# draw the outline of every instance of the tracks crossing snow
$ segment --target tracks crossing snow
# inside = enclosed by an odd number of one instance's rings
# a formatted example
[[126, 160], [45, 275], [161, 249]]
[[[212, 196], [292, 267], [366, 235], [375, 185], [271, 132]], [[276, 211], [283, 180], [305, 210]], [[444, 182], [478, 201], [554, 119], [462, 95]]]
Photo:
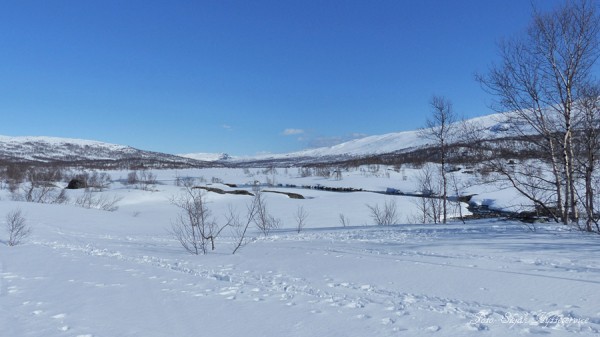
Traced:
[[[463, 331], [478, 331], [495, 329], [503, 322], [502, 328], [519, 329], [523, 332], [556, 331], [598, 333], [600, 325], [600, 319], [592, 316], [583, 316], [570, 309], [557, 309], [549, 313], [526, 307], [505, 305], [500, 303], [468, 300], [399, 290], [397, 285], [358, 283], [336, 276], [306, 277], [275, 270], [256, 271], [243, 269], [234, 264], [204, 266], [185, 259], [169, 259], [157, 256], [126, 253], [121, 250], [101, 248], [91, 244], [79, 244], [51, 241], [38, 241], [37, 245], [63, 252], [67, 256], [85, 255], [107, 260], [99, 264], [106, 268], [118, 269], [134, 278], [143, 278], [149, 282], [159, 283], [161, 291], [177, 296], [185, 296], [197, 298], [218, 297], [232, 301], [251, 301], [255, 302], [276, 301], [287, 307], [295, 307], [301, 304], [304, 309], [315, 315], [324, 314], [345, 316], [377, 323], [390, 334], [400, 331], [415, 329], [409, 323], [412, 316], [442, 315], [445, 321], [461, 322]], [[389, 241], [382, 241], [383, 245], [378, 248], [360, 249], [347, 244], [348, 240], [370, 240], [354, 234], [352, 238], [346, 237], [344, 244], [336, 244], [324, 250], [295, 246], [299, 237], [274, 237], [269, 240], [289, 243], [285, 249], [290, 250], [304, 249], [309, 254], [321, 255], [331, 259], [369, 259], [374, 258], [413, 264], [431, 264], [436, 267], [449, 268], [486, 269], [476, 266], [492, 258], [494, 263], [525, 263], [509, 258], [494, 258], [487, 255], [459, 253], [441, 255], [434, 252], [400, 249], [386, 245]], [[426, 324], [418, 329], [432, 333], [444, 330], [443, 326]], [[118, 287], [122, 284], [106, 284], [90, 282], [88, 286], [103, 287]], [[526, 320], [517, 324], [507, 324], [507, 317], [517, 317]], [[440, 261], [446, 260], [458, 260], [458, 264]], [[533, 275], [537, 277], [553, 277], [539, 273]], [[553, 317], [558, 323], [549, 323], [548, 317]], [[490, 272], [508, 272], [499, 268]], [[459, 265], [465, 261], [477, 264]], [[325, 234], [320, 240], [329, 240]], [[422, 237], [427, 242], [432, 237]]]

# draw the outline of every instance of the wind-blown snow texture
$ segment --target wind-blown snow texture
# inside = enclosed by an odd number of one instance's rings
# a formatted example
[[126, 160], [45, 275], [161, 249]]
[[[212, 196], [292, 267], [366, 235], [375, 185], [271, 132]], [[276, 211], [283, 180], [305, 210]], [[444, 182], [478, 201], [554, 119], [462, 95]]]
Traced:
[[[117, 212], [84, 209], [71, 205], [46, 205], [8, 201], [8, 194], [1, 195], [0, 215], [16, 208], [22, 209], [34, 233], [22, 246], [10, 247], [0, 244], [0, 325], [3, 336], [313, 336], [462, 336], [597, 335], [600, 329], [600, 270], [598, 238], [555, 225], [542, 226], [532, 233], [520, 224], [496, 220], [471, 222], [467, 224], [372, 226], [365, 204], [395, 200], [403, 217], [416, 209], [413, 198], [364, 192], [336, 193], [315, 190], [281, 189], [302, 193], [307, 199], [299, 200], [276, 194], [264, 194], [273, 215], [283, 220], [284, 226], [266, 238], [253, 229], [250, 235], [253, 240], [236, 255], [231, 255], [233, 241], [228, 233], [217, 240], [217, 250], [205, 256], [188, 255], [166, 231], [178, 212], [168, 199], [182, 192], [173, 182], [174, 176], [215, 177], [237, 185], [270, 177], [282, 183], [316, 183], [379, 190], [391, 185], [409, 191], [415, 171], [380, 173], [348, 172], [341, 182], [317, 177], [297, 178], [294, 171], [263, 174], [258, 170], [209, 169], [180, 171], [156, 171], [161, 182], [154, 191], [135, 190], [117, 183], [102, 194], [124, 197]], [[251, 197], [207, 193], [208, 204], [219, 221], [230, 206], [242, 211]], [[300, 205], [309, 213], [306, 231], [295, 233], [293, 215]], [[351, 226], [341, 227], [337, 215], [346, 214]], [[497, 195], [499, 205], [512, 198], [506, 191]], [[496, 200], [494, 191], [486, 191], [486, 200]], [[111, 172], [115, 180], [127, 172]], [[68, 191], [71, 199], [82, 191]]]

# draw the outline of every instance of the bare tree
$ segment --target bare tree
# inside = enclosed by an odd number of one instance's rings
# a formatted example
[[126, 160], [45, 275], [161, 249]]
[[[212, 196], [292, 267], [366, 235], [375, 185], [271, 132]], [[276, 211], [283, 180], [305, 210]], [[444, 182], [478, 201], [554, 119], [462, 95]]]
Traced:
[[[227, 217], [227, 224], [232, 228], [232, 232], [234, 239], [234, 247], [233, 254], [234, 254], [247, 243], [247, 234], [250, 224], [254, 223], [266, 237], [271, 230], [279, 227], [280, 220], [273, 217], [268, 213], [265, 201], [259, 186], [255, 185], [253, 189], [254, 195], [251, 203], [246, 206], [246, 215], [242, 220], [237, 212], [230, 206]], [[302, 223], [304, 220], [307, 215], [303, 215]]]
[[341, 167], [337, 167], [334, 171], [334, 176], [335, 180], [342, 180], [343, 178], [343, 174], [342, 169]]
[[138, 172], [135, 170], [128, 173], [126, 183], [128, 185], [134, 185], [138, 183]]
[[114, 196], [111, 198], [98, 192], [94, 192], [89, 188], [84, 191], [82, 195], [75, 199], [75, 204], [76, 204], [84, 208], [93, 208], [112, 212], [118, 210], [117, 203], [123, 199], [122, 197]]
[[185, 192], [179, 196], [171, 198], [171, 203], [176, 206], [181, 210], [176, 219], [171, 226], [171, 233], [180, 243], [185, 250], [195, 255], [207, 253], [209, 243], [211, 251], [215, 249], [215, 241], [221, 232], [227, 225], [220, 227], [214, 219], [210, 210], [207, 206], [204, 197], [203, 191], [199, 189], [185, 188]]
[[442, 220], [443, 208], [443, 200], [439, 198], [442, 188], [442, 182], [436, 169], [430, 164], [425, 164], [420, 171], [417, 177], [417, 189], [421, 192], [421, 196], [413, 201], [419, 211], [418, 222], [423, 223], [438, 223]]
[[86, 185], [88, 187], [97, 190], [102, 190], [107, 189], [110, 185], [112, 181], [111, 176], [107, 173], [94, 171], [90, 174], [84, 174]]
[[147, 191], [152, 190], [152, 189], [157, 183], [157, 177], [155, 174], [148, 170], [141, 170], [138, 174], [138, 188]]
[[296, 228], [298, 233], [300, 233], [306, 225], [306, 220], [308, 216], [308, 212], [304, 210], [303, 206], [299, 206], [295, 215], [296, 224], [297, 224]]
[[234, 239], [234, 249], [232, 254], [234, 254], [242, 247], [247, 244], [247, 234], [249, 227], [254, 220], [257, 210], [257, 200], [256, 195], [250, 204], [247, 205], [247, 212], [245, 217], [242, 221], [239, 215], [230, 205], [227, 217], [227, 224], [232, 228], [232, 232]]
[[14, 191], [12, 194], [12, 199], [18, 201], [23, 201], [39, 203], [47, 203], [62, 204], [67, 203], [69, 199], [64, 189], [59, 189], [50, 182], [42, 182], [30, 181], [21, 185], [21, 191]]
[[455, 206], [455, 210], [458, 214], [460, 219], [463, 223], [464, 224], [465, 223], [465, 219], [463, 215], [463, 213], [461, 201], [461, 196], [463, 192], [466, 187], [466, 185], [461, 182], [459, 182], [455, 175], [451, 175], [450, 178], [450, 184], [452, 189], [455, 196], [455, 200], [452, 202]]
[[176, 174], [175, 181], [175, 185], [179, 187], [192, 187], [195, 183], [195, 178], [187, 176], [183, 177], [178, 174]]
[[281, 220], [272, 216], [267, 209], [267, 204], [265, 200], [264, 196], [259, 186], [255, 186], [253, 190], [255, 196], [254, 201], [256, 204], [256, 213], [254, 217], [254, 222], [258, 229], [266, 236], [274, 229], [280, 228]]
[[379, 204], [373, 205], [366, 205], [370, 212], [372, 218], [376, 225], [393, 225], [399, 223], [399, 219], [397, 211], [397, 205], [395, 201], [390, 199], [384, 202], [383, 208], [380, 208]]
[[439, 151], [441, 168], [442, 190], [441, 196], [443, 205], [442, 210], [442, 222], [446, 223], [447, 219], [448, 189], [447, 168], [448, 154], [449, 156], [448, 144], [455, 140], [457, 132], [457, 118], [450, 101], [444, 97], [438, 96], [433, 96], [430, 102], [432, 109], [432, 113], [430, 117], [426, 122], [426, 127], [419, 132], [421, 136], [434, 142], [434, 144]]
[[535, 9], [532, 21], [525, 35], [504, 42], [499, 45], [500, 49], [501, 64], [492, 66], [487, 76], [477, 75], [478, 79], [487, 90], [497, 97], [495, 108], [499, 111], [511, 111], [506, 114], [522, 137], [537, 147], [537, 152], [545, 154], [545, 160], [554, 179], [547, 181], [553, 186], [554, 204], [563, 223], [577, 222], [579, 217], [575, 182], [576, 178], [574, 160], [574, 141], [576, 105], [591, 80], [593, 69], [600, 54], [600, 17], [597, 11], [597, 2], [593, 0], [572, 0], [550, 13], [541, 13]]
[[9, 235], [9, 238], [7, 244], [10, 246], [14, 246], [19, 244], [26, 238], [31, 234], [31, 228], [27, 224], [25, 219], [20, 209], [15, 209], [7, 214], [5, 219], [6, 221], [6, 229]]
[[600, 151], [600, 86], [590, 86], [584, 91], [584, 97], [578, 101], [578, 117], [576, 121], [577, 128], [574, 136], [576, 148], [575, 147], [576, 156], [575, 156], [577, 172], [584, 179], [583, 186], [584, 192], [581, 198], [584, 206], [586, 222], [585, 227], [585, 231], [600, 231], [600, 227], [595, 213], [596, 193], [596, 185], [594, 175], [599, 160], [598, 155]]
[[344, 227], [346, 227], [350, 225], [350, 221], [349, 220], [343, 213], [339, 213], [339, 216], [338, 214], [340, 224]]

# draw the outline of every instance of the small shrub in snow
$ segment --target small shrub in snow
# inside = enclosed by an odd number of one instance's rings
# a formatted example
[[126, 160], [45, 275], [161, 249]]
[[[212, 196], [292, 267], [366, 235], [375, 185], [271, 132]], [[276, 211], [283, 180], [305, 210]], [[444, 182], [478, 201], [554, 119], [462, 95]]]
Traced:
[[[238, 213], [230, 206], [227, 218], [227, 226], [231, 227], [234, 240], [234, 249], [232, 253], [233, 255], [248, 242], [246, 234], [250, 225], [254, 223], [265, 236], [273, 229], [278, 228], [281, 222], [280, 220], [273, 217], [268, 213], [266, 206], [267, 206], [259, 186], [255, 186], [253, 190], [254, 196], [251, 203], [247, 206], [247, 212], [245, 218], [241, 219]], [[299, 210], [297, 216], [299, 216], [298, 220], [302, 220], [299, 224], [299, 232], [304, 226], [305, 220], [308, 215], [304, 210]]]
[[122, 197], [112, 196], [114, 197], [110, 198], [97, 192], [93, 192], [87, 188], [84, 193], [78, 198], [75, 201], [76, 204], [84, 208], [93, 208], [108, 211], [116, 211], [118, 208], [117, 203], [123, 199]]
[[245, 246], [248, 242], [246, 234], [250, 225], [254, 220], [256, 214], [257, 206], [256, 202], [256, 198], [254, 198], [252, 203], [247, 206], [247, 210], [246, 217], [242, 220], [237, 212], [230, 206], [227, 217], [227, 225], [231, 227], [232, 236], [234, 240], [234, 248], [232, 254], [235, 254], [241, 247]]
[[126, 184], [129, 185], [133, 185], [137, 188], [143, 190], [148, 191], [152, 190], [157, 183], [157, 178], [155, 174], [148, 170], [134, 171], [129, 172], [127, 177]]
[[378, 204], [374, 205], [366, 205], [369, 209], [371, 217], [376, 225], [391, 225], [398, 224], [399, 220], [397, 210], [397, 205], [393, 200], [389, 200], [384, 203], [383, 209]]
[[137, 171], [132, 171], [128, 173], [126, 183], [128, 185], [134, 185], [138, 183], [138, 176]]
[[343, 214], [341, 212], [339, 215], [339, 221], [342, 226], [342, 227], [346, 227], [350, 225], [349, 219]]
[[187, 176], [184, 177], [177, 175], [175, 179], [175, 185], [179, 187], [192, 187], [195, 183], [195, 178]]
[[69, 200], [64, 189], [62, 189], [58, 192], [59, 189], [55, 186], [49, 183], [38, 184], [26, 183], [21, 185], [20, 190], [14, 191], [11, 195], [12, 200], [17, 201], [23, 201], [39, 203], [46, 203], [63, 204], [68, 202]]
[[300, 233], [306, 225], [306, 220], [308, 216], [308, 212], [304, 210], [303, 206], [299, 206], [295, 215], [296, 223], [297, 224], [296, 228], [298, 233]]
[[281, 220], [272, 216], [267, 209], [267, 204], [261, 191], [259, 186], [256, 186], [253, 191], [255, 195], [254, 201], [256, 204], [256, 214], [254, 218], [254, 222], [257, 227], [264, 235], [264, 236], [268, 236], [271, 230], [279, 228], [281, 224]]
[[112, 181], [112, 179], [110, 175], [109, 174], [104, 172], [100, 173], [99, 173], [95, 171], [93, 173], [88, 175], [87, 182], [87, 186], [94, 189], [99, 190], [107, 189], [110, 185]]
[[9, 238], [7, 244], [10, 246], [14, 246], [19, 244], [26, 238], [31, 234], [31, 230], [22, 214], [22, 212], [19, 208], [8, 213], [5, 218], [6, 222], [6, 228]]
[[180, 209], [178, 216], [171, 224], [171, 233], [179, 242], [184, 249], [188, 252], [195, 255], [206, 254], [210, 243], [211, 250], [215, 250], [215, 241], [221, 232], [227, 225], [220, 228], [212, 216], [211, 210], [207, 207], [202, 190], [186, 187], [185, 191], [182, 195], [171, 198], [171, 203]]

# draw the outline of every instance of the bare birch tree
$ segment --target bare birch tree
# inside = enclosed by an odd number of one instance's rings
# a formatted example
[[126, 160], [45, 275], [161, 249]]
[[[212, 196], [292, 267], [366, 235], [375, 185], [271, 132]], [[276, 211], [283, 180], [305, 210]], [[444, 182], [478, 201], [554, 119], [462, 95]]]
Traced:
[[309, 214], [304, 208], [303, 206], [298, 206], [297, 211], [295, 215], [296, 225], [296, 229], [299, 234], [302, 231], [306, 225], [306, 219], [308, 218]]
[[440, 96], [433, 96], [430, 102], [432, 110], [431, 116], [427, 119], [425, 128], [420, 130], [420, 135], [425, 138], [431, 140], [439, 151], [441, 168], [442, 190], [441, 199], [442, 197], [442, 223], [447, 223], [448, 203], [448, 180], [447, 176], [448, 152], [448, 146], [456, 137], [458, 121], [450, 100]]
[[187, 186], [184, 193], [171, 199], [171, 203], [176, 206], [181, 210], [176, 219], [171, 226], [171, 233], [180, 243], [184, 249], [190, 253], [197, 255], [207, 253], [209, 245], [211, 250], [215, 250], [215, 241], [221, 232], [227, 225], [220, 227], [212, 216], [211, 210], [207, 207], [203, 192], [199, 189], [195, 189]]
[[549, 182], [553, 185], [555, 206], [563, 223], [577, 222], [578, 218], [574, 148], [575, 108], [591, 78], [593, 67], [600, 55], [599, 37], [600, 27], [600, 18], [597, 12], [597, 0], [573, 0], [548, 13], [542, 13], [534, 9], [532, 21], [525, 35], [499, 43], [501, 63], [491, 67], [487, 75], [476, 76], [484, 87], [497, 98], [495, 108], [499, 111], [510, 111], [506, 114], [523, 138], [536, 146], [539, 152], [545, 154], [545, 160], [553, 177]]
[[276, 218], [270, 214], [267, 208], [267, 203], [261, 190], [260, 191], [260, 186], [256, 186], [253, 190], [255, 196], [254, 201], [256, 209], [255, 208], [254, 222], [258, 229], [263, 233], [265, 237], [274, 229], [279, 228], [281, 224], [281, 220], [278, 218]]
[[15, 246], [19, 244], [26, 238], [31, 234], [31, 228], [27, 224], [25, 219], [20, 209], [16, 209], [8, 213], [5, 218], [6, 222], [6, 231], [8, 232], [9, 236], [7, 243], [10, 246]]
[[577, 102], [578, 117], [576, 121], [575, 146], [576, 155], [575, 157], [578, 176], [579, 175], [583, 177], [583, 186], [584, 192], [582, 197], [581, 197], [586, 220], [584, 229], [587, 231], [600, 231], [595, 206], [597, 196], [596, 189], [595, 172], [598, 164], [600, 148], [600, 86], [590, 86], [585, 92], [583, 98]]

